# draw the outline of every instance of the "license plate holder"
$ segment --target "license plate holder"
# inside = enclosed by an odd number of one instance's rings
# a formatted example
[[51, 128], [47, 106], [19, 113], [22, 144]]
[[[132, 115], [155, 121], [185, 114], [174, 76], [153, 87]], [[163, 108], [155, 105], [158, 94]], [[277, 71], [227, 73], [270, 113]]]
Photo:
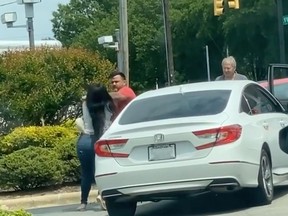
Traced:
[[158, 144], [152, 145], [148, 147], [148, 160], [151, 161], [167, 160], [171, 159], [175, 159], [176, 157], [176, 145], [173, 143], [169, 143], [165, 144]]

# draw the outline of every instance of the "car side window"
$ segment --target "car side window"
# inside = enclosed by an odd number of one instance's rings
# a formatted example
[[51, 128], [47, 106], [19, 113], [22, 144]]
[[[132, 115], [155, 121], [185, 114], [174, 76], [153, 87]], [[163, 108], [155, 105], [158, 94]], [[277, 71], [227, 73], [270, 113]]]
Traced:
[[241, 103], [241, 112], [244, 112], [248, 114], [251, 114], [251, 110], [248, 103], [247, 98], [243, 95], [242, 94]]
[[249, 85], [244, 91], [243, 95], [247, 100], [249, 106], [251, 110], [251, 114], [271, 113], [276, 112], [283, 112], [283, 110], [279, 104], [265, 92], [265, 90], [260, 87], [256, 85]]

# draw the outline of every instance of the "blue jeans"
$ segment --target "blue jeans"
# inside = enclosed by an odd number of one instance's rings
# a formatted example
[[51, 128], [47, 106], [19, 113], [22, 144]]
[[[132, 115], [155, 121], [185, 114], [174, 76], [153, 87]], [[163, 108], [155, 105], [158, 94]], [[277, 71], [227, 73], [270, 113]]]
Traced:
[[92, 135], [84, 134], [82, 133], [79, 138], [77, 142], [77, 154], [80, 162], [81, 170], [81, 204], [87, 204], [89, 193], [91, 189], [92, 184], [95, 183], [94, 172], [95, 174], [95, 161], [94, 144], [95, 140]]

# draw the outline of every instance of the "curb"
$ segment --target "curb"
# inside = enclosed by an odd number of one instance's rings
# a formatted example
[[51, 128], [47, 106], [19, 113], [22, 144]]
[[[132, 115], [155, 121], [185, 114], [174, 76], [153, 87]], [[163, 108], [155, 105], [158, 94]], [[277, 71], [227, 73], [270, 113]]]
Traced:
[[[4, 200], [0, 200], [0, 209], [7, 209], [11, 210], [24, 209], [28, 209], [46, 207], [62, 205], [75, 204], [79, 204], [80, 202], [80, 192], [68, 192], [66, 193], [50, 194], [44, 195], [34, 196], [36, 195], [26, 196], [21, 198], [15, 198]], [[92, 202], [96, 202], [96, 198], [97, 196], [98, 190], [91, 190], [90, 192], [89, 199], [88, 201]]]

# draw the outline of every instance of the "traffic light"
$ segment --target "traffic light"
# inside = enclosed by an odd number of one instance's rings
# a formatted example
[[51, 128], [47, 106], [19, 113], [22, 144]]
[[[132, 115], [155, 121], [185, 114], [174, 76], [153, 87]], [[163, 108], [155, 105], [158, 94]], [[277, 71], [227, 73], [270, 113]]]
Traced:
[[214, 14], [215, 16], [219, 16], [223, 14], [224, 10], [224, 0], [214, 0]]
[[228, 0], [228, 7], [234, 9], [239, 9], [239, 0]]

